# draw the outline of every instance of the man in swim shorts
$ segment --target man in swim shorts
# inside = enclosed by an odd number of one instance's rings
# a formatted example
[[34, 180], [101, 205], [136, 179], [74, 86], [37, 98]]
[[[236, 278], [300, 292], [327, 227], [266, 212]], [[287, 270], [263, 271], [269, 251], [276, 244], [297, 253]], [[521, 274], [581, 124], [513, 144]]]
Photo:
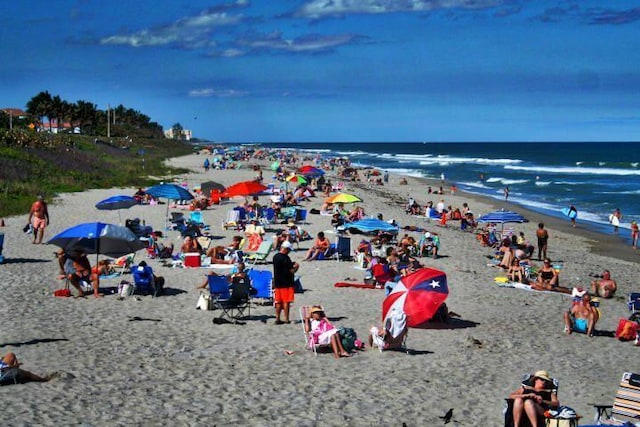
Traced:
[[28, 221], [33, 227], [33, 244], [41, 244], [43, 239], [45, 227], [49, 225], [49, 217], [47, 205], [42, 195], [38, 195], [36, 202], [33, 203], [30, 210]]
[[[299, 264], [291, 260], [289, 256], [292, 246], [291, 241], [285, 240], [280, 246], [280, 251], [273, 256], [273, 264], [274, 272], [273, 276], [274, 298], [276, 318], [275, 322], [276, 326], [285, 323], [290, 323], [289, 313], [290, 309], [290, 305], [294, 300], [295, 278], [295, 272], [299, 269]], [[284, 320], [281, 319], [281, 312], [284, 312]]]
[[571, 309], [564, 313], [565, 333], [569, 335], [574, 331], [593, 336], [595, 325], [599, 319], [599, 313], [596, 308], [592, 305], [591, 297], [587, 291], [580, 288], [574, 288], [572, 292], [574, 299]]
[[611, 279], [611, 275], [608, 270], [604, 270], [601, 279], [594, 279], [591, 283], [591, 294], [604, 298], [612, 298], [617, 290], [617, 285], [615, 281]]

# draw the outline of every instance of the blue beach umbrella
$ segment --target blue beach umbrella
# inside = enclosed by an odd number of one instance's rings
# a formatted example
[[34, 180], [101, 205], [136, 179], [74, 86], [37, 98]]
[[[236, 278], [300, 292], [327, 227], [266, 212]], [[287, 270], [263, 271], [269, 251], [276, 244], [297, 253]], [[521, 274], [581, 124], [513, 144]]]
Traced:
[[398, 227], [387, 222], [374, 218], [365, 218], [360, 220], [346, 225], [346, 227], [350, 229], [353, 228], [359, 230], [363, 232], [386, 231], [391, 232], [398, 232]]
[[147, 243], [142, 241], [128, 228], [117, 225], [97, 222], [79, 224], [63, 231], [50, 239], [48, 243], [58, 246], [68, 252], [80, 251], [89, 254], [102, 254], [114, 257], [117, 257], [134, 252], [146, 247]]
[[158, 184], [147, 189], [146, 192], [154, 197], [159, 198], [166, 198], [172, 200], [192, 200], [194, 197], [189, 191], [182, 187], [174, 184]]
[[504, 223], [523, 223], [529, 221], [521, 215], [512, 211], [502, 210], [499, 211], [495, 211], [481, 216], [477, 219], [477, 222], [486, 223], [497, 223], [502, 224], [502, 229], [504, 229]]
[[137, 200], [133, 197], [125, 195], [116, 195], [103, 200], [97, 203], [95, 207], [100, 210], [117, 210], [121, 224], [121, 221], [120, 209], [127, 209], [137, 204], [138, 204]]
[[[191, 200], [195, 198], [189, 191], [182, 187], [174, 184], [158, 184], [147, 189], [146, 192], [156, 198], [165, 198], [171, 200]], [[169, 203], [167, 203], [166, 214], [166, 218], [168, 218], [169, 207]]]

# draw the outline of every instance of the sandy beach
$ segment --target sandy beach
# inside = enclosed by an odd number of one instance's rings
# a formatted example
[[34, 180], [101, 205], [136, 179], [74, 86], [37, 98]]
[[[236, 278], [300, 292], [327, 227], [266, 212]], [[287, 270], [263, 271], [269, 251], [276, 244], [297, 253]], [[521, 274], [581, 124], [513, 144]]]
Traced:
[[[461, 317], [438, 329], [410, 329], [407, 344], [413, 353], [363, 351], [352, 357], [336, 360], [329, 354], [314, 355], [306, 350], [297, 312], [301, 305], [322, 304], [336, 325], [354, 328], [363, 340], [371, 325], [380, 323], [383, 290], [333, 287], [346, 278], [364, 278], [353, 262], [319, 261], [303, 263], [298, 274], [307, 292], [296, 295], [291, 325], [275, 325], [272, 306], [251, 307], [251, 318], [243, 325], [212, 325], [216, 312], [195, 310], [199, 292], [196, 288], [208, 270], [170, 268], [138, 251], [136, 261], [147, 260], [157, 274], [166, 277], [167, 296], [120, 299], [112, 292], [121, 278], [102, 280], [105, 298], [54, 298], [51, 293], [61, 286], [53, 245], [31, 245], [31, 236], [21, 232], [28, 215], [6, 218], [4, 250], [5, 263], [0, 266], [0, 287], [2, 298], [0, 352], [14, 351], [27, 370], [41, 374], [59, 372], [58, 377], [47, 383], [33, 383], [0, 387], [0, 397], [6, 410], [3, 425], [171, 426], [371, 426], [442, 426], [441, 416], [454, 407], [452, 426], [502, 426], [504, 399], [519, 386], [522, 374], [544, 369], [560, 381], [559, 402], [575, 409], [586, 423], [593, 418], [591, 403], [611, 404], [622, 372], [638, 370], [638, 348], [610, 336], [564, 335], [562, 313], [570, 307], [570, 296], [502, 288], [493, 283], [500, 271], [486, 265], [492, 250], [480, 246], [475, 235], [404, 213], [404, 206], [410, 194], [421, 204], [443, 198], [446, 204], [459, 207], [466, 201], [477, 217], [505, 204], [465, 194], [427, 195], [425, 181], [408, 177], [408, 185], [398, 185], [399, 177], [393, 175], [386, 186], [347, 182], [345, 191], [360, 195], [367, 216], [382, 213], [385, 219], [394, 219], [402, 226], [417, 226], [441, 234], [440, 258], [421, 258], [422, 264], [446, 272], [450, 289], [447, 306]], [[588, 286], [590, 275], [609, 269], [618, 284], [617, 298], [601, 301], [602, 317], [596, 328], [605, 334], [614, 332], [619, 319], [630, 315], [624, 299], [629, 292], [637, 291], [638, 255], [612, 237], [591, 233], [580, 224], [574, 230], [568, 223], [514, 207], [531, 222], [511, 225], [534, 242], [537, 223], [543, 221], [549, 231], [549, 257], [563, 265], [560, 278], [563, 286]], [[95, 210], [95, 203], [114, 194], [134, 194], [135, 188], [117, 188], [61, 195], [49, 203], [51, 222], [44, 239], [78, 223], [93, 221], [118, 223], [118, 212]], [[175, 178], [194, 186], [210, 179], [227, 185], [255, 177], [252, 169], [203, 171], [202, 156], [194, 155], [169, 160], [173, 166], [191, 168], [193, 173]], [[165, 227], [166, 204], [136, 207], [121, 211], [122, 219], [138, 217], [159, 231]], [[220, 228], [233, 201], [203, 211], [204, 219], [225, 244], [238, 232]], [[331, 230], [330, 217], [310, 214], [304, 227], [313, 237], [319, 231]], [[290, 257], [299, 262], [313, 241], [305, 241]], [[179, 232], [169, 231], [164, 241], [180, 244]], [[308, 209], [321, 207], [321, 195], [304, 204]], [[270, 169], [264, 168], [265, 183], [272, 182]], [[352, 236], [352, 248], [362, 237]]]

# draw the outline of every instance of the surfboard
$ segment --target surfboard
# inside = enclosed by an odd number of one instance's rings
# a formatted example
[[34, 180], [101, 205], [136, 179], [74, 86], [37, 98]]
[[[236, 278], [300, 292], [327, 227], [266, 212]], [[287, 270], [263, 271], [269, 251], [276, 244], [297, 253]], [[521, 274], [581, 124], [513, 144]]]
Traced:
[[577, 217], [577, 213], [575, 210], [571, 210], [568, 208], [564, 208], [562, 209], [561, 210], [562, 214], [566, 216], [570, 219], [576, 219]]
[[618, 217], [612, 214], [610, 215], [609, 216], [609, 221], [613, 226], [618, 227], [620, 224]]

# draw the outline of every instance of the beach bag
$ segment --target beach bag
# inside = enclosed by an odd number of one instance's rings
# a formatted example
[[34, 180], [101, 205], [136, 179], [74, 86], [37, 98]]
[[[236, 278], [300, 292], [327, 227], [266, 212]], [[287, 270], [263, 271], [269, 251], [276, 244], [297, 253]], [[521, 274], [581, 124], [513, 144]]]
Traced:
[[206, 311], [210, 309], [210, 296], [205, 294], [201, 293], [199, 297], [196, 305], [196, 309], [204, 311]]
[[118, 296], [123, 297], [127, 297], [133, 295], [135, 289], [135, 285], [128, 281], [124, 280], [123, 280], [119, 283], [118, 288]]
[[356, 349], [356, 345], [355, 343], [357, 339], [357, 335], [355, 331], [351, 328], [346, 328], [342, 327], [339, 329], [339, 333], [341, 340], [342, 344], [346, 352], [350, 353]]
[[635, 340], [638, 334], [639, 327], [638, 323], [632, 320], [622, 318], [624, 319], [619, 320], [618, 326], [615, 332], [615, 336], [621, 341], [628, 341]]
[[70, 297], [71, 295], [71, 293], [70, 289], [59, 289], [55, 291], [54, 292], [54, 296], [59, 297]]

